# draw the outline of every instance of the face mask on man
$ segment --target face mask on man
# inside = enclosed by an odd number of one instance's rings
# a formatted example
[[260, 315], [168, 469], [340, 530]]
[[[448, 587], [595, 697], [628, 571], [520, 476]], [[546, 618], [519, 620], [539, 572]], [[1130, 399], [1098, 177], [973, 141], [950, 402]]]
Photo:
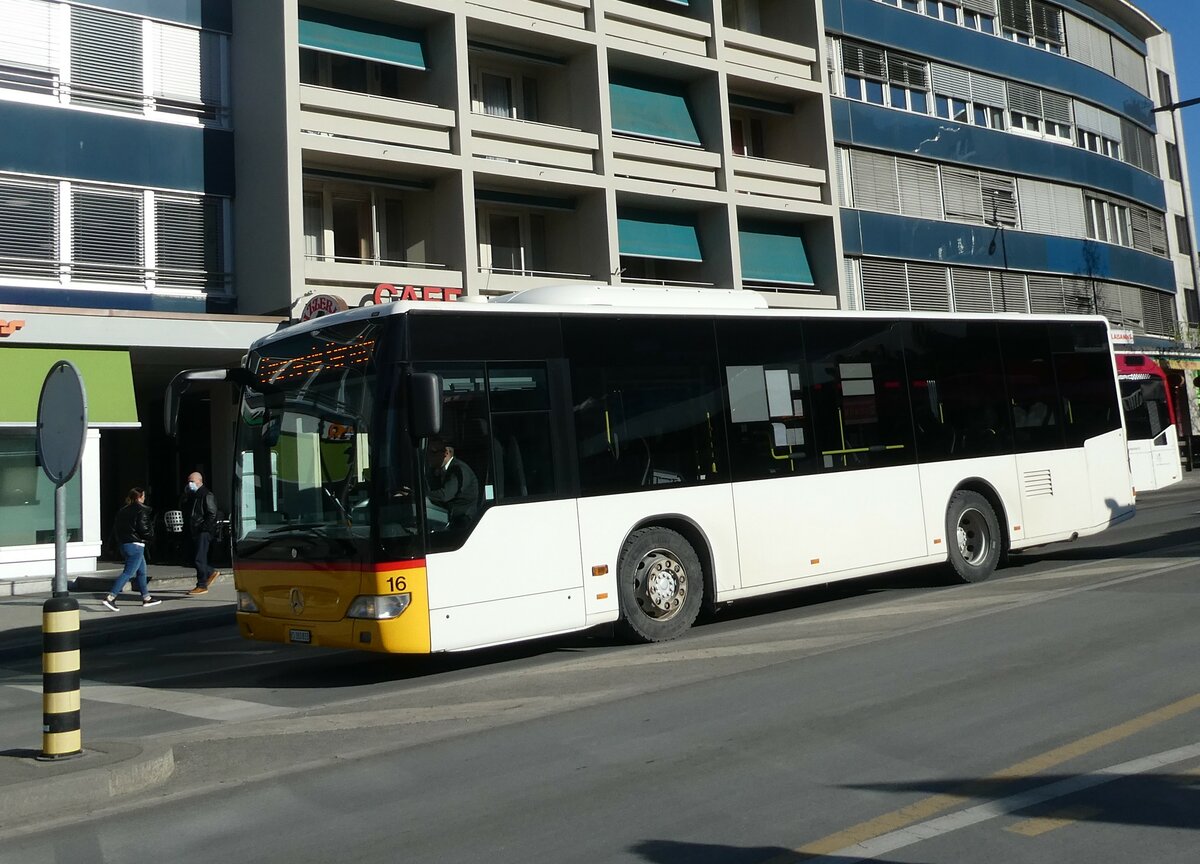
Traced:
[[188, 491], [193, 492], [197, 491], [198, 487], [194, 481], [189, 481], [187, 485]]

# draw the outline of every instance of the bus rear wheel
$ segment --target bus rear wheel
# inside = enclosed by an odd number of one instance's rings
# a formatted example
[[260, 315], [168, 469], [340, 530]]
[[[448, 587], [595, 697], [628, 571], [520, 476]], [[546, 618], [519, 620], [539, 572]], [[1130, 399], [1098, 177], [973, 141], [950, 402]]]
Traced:
[[951, 498], [946, 513], [946, 530], [950, 567], [960, 580], [970, 583], [981, 582], [990, 577], [999, 563], [1002, 551], [1001, 534], [998, 519], [992, 506], [982, 494], [968, 490], [958, 490]]
[[691, 545], [677, 532], [661, 527], [649, 527], [634, 532], [627, 540], [618, 559], [617, 588], [621, 615], [620, 628], [629, 640], [643, 642], [658, 642], [676, 638], [684, 633], [696, 619], [703, 600], [703, 574], [699, 559]]

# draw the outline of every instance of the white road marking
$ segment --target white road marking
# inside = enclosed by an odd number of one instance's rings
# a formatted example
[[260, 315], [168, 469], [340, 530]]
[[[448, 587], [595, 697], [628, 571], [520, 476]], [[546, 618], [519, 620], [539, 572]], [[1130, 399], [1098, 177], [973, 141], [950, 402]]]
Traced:
[[1029, 808], [1088, 789], [1200, 756], [1200, 742], [1122, 763], [1090, 773], [1082, 774], [912, 825], [836, 851], [831, 854], [809, 859], [807, 864], [847, 864], [870, 860], [906, 847], [996, 818]]

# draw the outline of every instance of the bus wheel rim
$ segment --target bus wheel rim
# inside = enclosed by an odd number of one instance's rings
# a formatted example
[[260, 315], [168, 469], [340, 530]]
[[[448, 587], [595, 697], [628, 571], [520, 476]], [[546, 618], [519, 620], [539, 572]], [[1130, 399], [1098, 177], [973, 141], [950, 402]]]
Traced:
[[667, 620], [675, 616], [683, 606], [688, 592], [688, 580], [686, 572], [678, 558], [666, 549], [656, 548], [646, 553], [635, 567], [634, 584], [636, 602], [646, 615], [657, 620]]
[[987, 523], [980, 511], [973, 508], [967, 508], [959, 517], [957, 528], [957, 539], [959, 552], [962, 558], [970, 565], [977, 566], [986, 558], [989, 544], [989, 535]]

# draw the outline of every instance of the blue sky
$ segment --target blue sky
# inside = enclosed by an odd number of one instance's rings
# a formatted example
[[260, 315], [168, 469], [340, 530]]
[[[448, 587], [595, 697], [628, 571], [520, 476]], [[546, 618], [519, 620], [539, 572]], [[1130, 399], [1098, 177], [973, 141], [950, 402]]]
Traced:
[[[1133, 0], [1134, 5], [1138, 6], [1171, 34], [1174, 47], [1177, 79], [1176, 88], [1180, 101], [1200, 96], [1200, 4], [1195, 0]], [[1188, 154], [1189, 175], [1193, 185], [1193, 194], [1200, 179], [1200, 105], [1180, 110], [1179, 119], [1184, 131], [1185, 146]], [[1164, 122], [1169, 122], [1169, 118], [1163, 117]]]

